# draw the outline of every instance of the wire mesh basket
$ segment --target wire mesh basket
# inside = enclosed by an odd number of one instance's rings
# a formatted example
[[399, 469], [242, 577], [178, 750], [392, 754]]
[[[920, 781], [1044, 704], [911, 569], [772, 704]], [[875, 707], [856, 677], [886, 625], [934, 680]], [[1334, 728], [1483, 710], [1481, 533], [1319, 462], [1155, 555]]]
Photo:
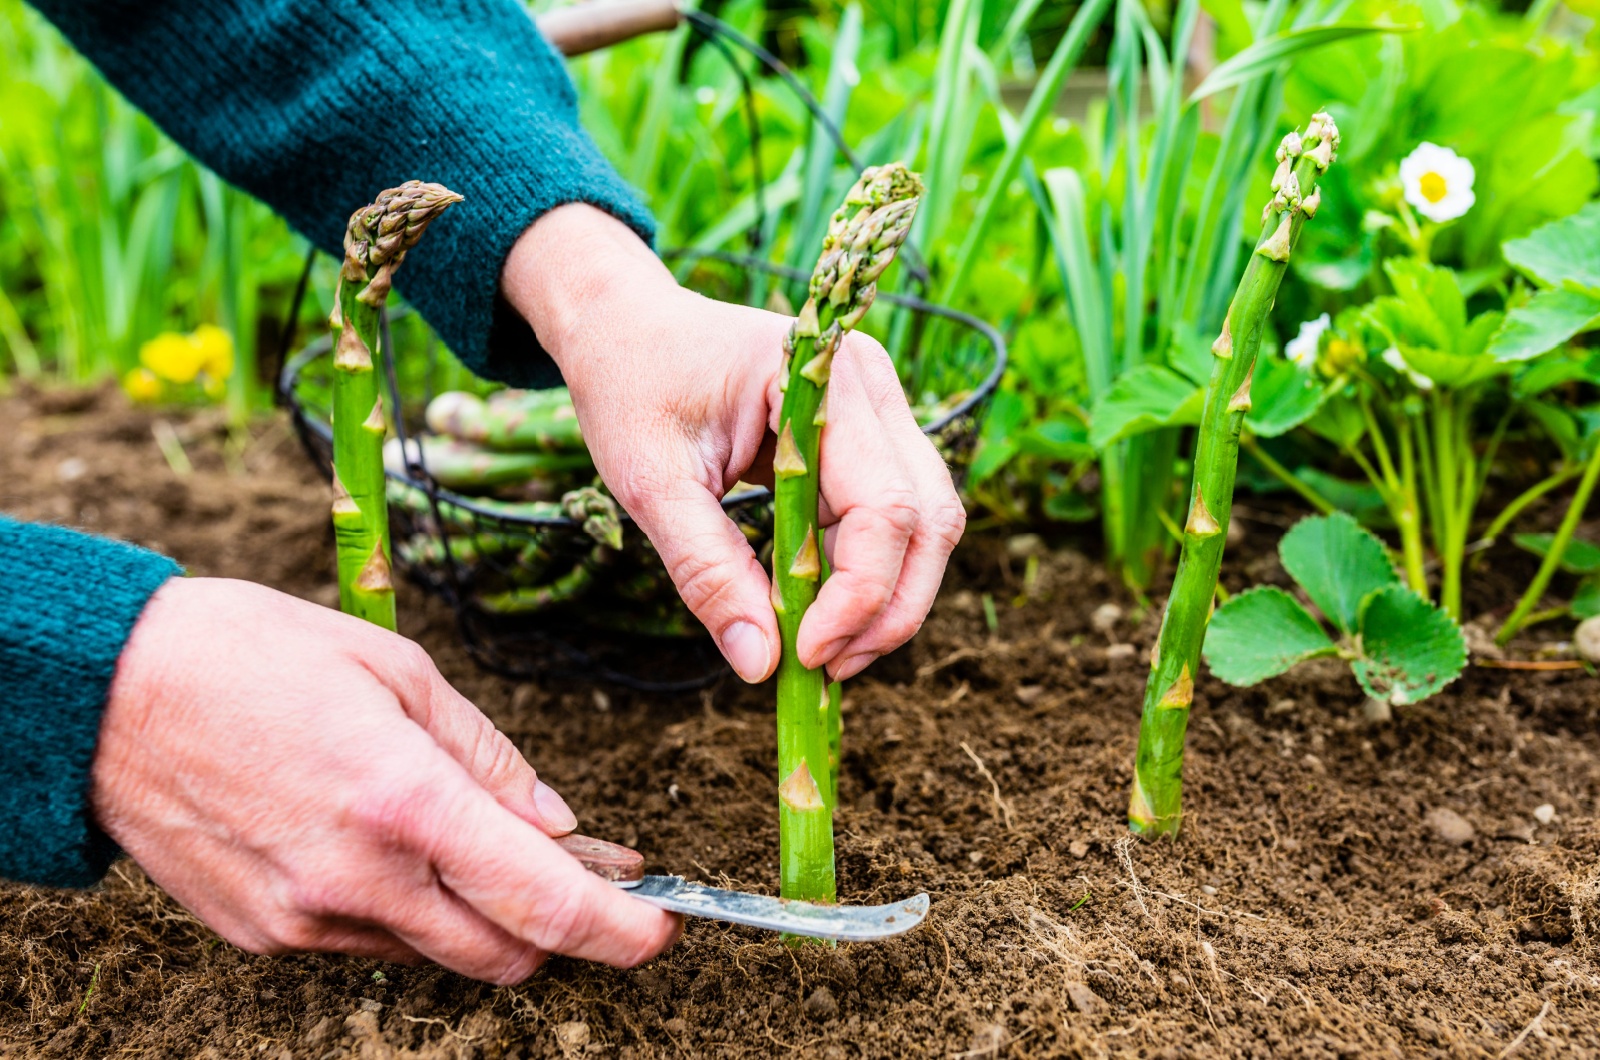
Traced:
[[[571, 675], [649, 691], [685, 691], [714, 681], [727, 670], [702, 626], [685, 610], [649, 540], [598, 486], [592, 467], [574, 467], [543, 481], [548, 496], [510, 503], [446, 488], [427, 467], [422, 411], [433, 391], [432, 345], [428, 365], [397, 370], [395, 355], [382, 357], [387, 404], [403, 461], [387, 470], [394, 568], [453, 609], [465, 647], [485, 668], [513, 677]], [[917, 354], [903, 369], [925, 396], [918, 418], [959, 479], [971, 456], [981, 416], [1006, 366], [1005, 340], [989, 323], [910, 294], [882, 292], [878, 299], [907, 317], [902, 328]], [[331, 475], [332, 434], [328, 413], [331, 341], [325, 336], [285, 358], [277, 382], [303, 445], [324, 475]], [[808, 274], [749, 255], [687, 248], [663, 254], [689, 286], [723, 300], [756, 302], [773, 287], [804, 285]], [[815, 98], [777, 58], [714, 18], [691, 11], [685, 15], [695, 32], [715, 46], [739, 72], [753, 136], [759, 136], [749, 78], [734, 58], [734, 49], [743, 50], [789, 85], [858, 173], [863, 166]], [[768, 490], [748, 487], [727, 495], [722, 506], [765, 562], [770, 554], [772, 507]], [[760, 169], [755, 172], [757, 219], [749, 234], [751, 249], [759, 254], [765, 222]], [[925, 288], [928, 272], [910, 245], [903, 255], [912, 288]], [[286, 350], [312, 268], [309, 257], [282, 346]], [[393, 352], [392, 324], [409, 311], [403, 309], [383, 316], [383, 349]]]

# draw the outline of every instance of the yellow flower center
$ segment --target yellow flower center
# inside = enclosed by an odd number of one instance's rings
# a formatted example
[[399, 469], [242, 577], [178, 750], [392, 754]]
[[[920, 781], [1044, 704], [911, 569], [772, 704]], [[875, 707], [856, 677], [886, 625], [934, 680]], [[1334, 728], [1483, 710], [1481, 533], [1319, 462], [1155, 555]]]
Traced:
[[1448, 190], [1447, 183], [1444, 177], [1438, 173], [1430, 171], [1422, 175], [1419, 182], [1421, 195], [1431, 203], [1439, 203], [1446, 195]]

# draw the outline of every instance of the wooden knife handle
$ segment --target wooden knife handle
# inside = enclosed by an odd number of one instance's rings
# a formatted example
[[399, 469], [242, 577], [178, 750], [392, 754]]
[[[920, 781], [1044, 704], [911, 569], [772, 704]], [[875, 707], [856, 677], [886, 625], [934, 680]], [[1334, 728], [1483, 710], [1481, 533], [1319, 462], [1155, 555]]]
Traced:
[[648, 33], [672, 30], [680, 24], [683, 15], [674, 0], [592, 0], [588, 2], [557, 9], [538, 16], [536, 22], [541, 33], [564, 55], [570, 57], [589, 53]]
[[578, 834], [570, 834], [556, 839], [557, 844], [575, 858], [588, 870], [611, 882], [636, 882], [643, 878], [644, 859], [642, 854], [628, 847]]

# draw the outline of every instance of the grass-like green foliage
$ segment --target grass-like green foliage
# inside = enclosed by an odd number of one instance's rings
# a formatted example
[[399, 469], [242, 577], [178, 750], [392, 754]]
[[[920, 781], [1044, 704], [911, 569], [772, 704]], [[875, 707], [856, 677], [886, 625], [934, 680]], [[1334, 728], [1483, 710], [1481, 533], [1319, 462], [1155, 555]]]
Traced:
[[257, 378], [257, 339], [262, 321], [281, 309], [293, 286], [303, 246], [269, 210], [196, 164], [114, 91], [42, 18], [17, 0], [0, 0], [0, 222], [0, 372], [81, 382], [127, 373], [138, 364], [139, 345], [165, 331], [188, 331], [205, 322], [223, 327], [234, 338], [236, 365], [226, 399], [237, 417], [266, 405], [269, 391]]
[[1259, 586], [1232, 597], [1212, 615], [1204, 645], [1204, 656], [1214, 675], [1232, 685], [1248, 687], [1284, 673], [1307, 659], [1335, 655], [1347, 661], [1361, 686], [1372, 697], [1394, 705], [1413, 704], [1439, 691], [1461, 673], [1466, 661], [1465, 637], [1453, 619], [1401, 582], [1382, 542], [1346, 514], [1308, 517], [1295, 525], [1279, 542], [1281, 563], [1332, 628], [1333, 633], [1291, 594], [1275, 586]]
[[[1142, 3], [1118, 0], [1110, 59], [1108, 105], [1099, 132], [1099, 173], [1089, 166], [1050, 170], [1033, 182], [1050, 231], [1074, 326], [1080, 341], [1091, 409], [1088, 442], [1100, 452], [1103, 520], [1108, 556], [1130, 586], [1143, 590], [1161, 569], [1172, 542], [1163, 524], [1182, 488], [1173, 471], [1180, 428], [1199, 425], [1210, 366], [1206, 349], [1228, 306], [1241, 249], [1236, 234], [1247, 225], [1244, 206], [1255, 161], [1276, 133], [1283, 72], [1289, 60], [1346, 39], [1404, 27], [1368, 25], [1318, 25], [1333, 9], [1317, 4], [1268, 3], [1253, 26], [1239, 26], [1245, 44], [1190, 93], [1181, 76], [1201, 5], [1183, 0], [1173, 16], [1170, 50], [1161, 47]], [[1230, 90], [1221, 132], [1214, 136], [1202, 130], [1200, 104]], [[1146, 108], [1139, 99], [1146, 86], [1152, 99]]]

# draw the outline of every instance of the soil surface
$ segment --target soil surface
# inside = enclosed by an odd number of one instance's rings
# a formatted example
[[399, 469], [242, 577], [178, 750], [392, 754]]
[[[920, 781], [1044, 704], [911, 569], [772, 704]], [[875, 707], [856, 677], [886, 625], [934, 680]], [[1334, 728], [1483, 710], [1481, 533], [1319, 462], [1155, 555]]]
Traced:
[[[1333, 663], [1244, 691], [1201, 680], [1189, 737], [1186, 833], [1178, 843], [1132, 842], [1122, 825], [1147, 653], [1156, 622], [1071, 545], [975, 535], [963, 549], [924, 633], [848, 688], [839, 836], [840, 892], [852, 901], [886, 901], [926, 890], [933, 904], [926, 925], [890, 943], [792, 948], [754, 931], [694, 920], [672, 951], [628, 973], [557, 958], [517, 988], [491, 988], [441, 971], [329, 956], [257, 958], [221, 942], [124, 860], [97, 891], [71, 894], [0, 884], [0, 1056], [418, 1058], [815, 1056], [820, 1057], [1522, 1057], [1600, 1055], [1600, 689], [1583, 671], [1531, 672], [1474, 666], [1444, 693], [1380, 726], [1363, 721], [1358, 685]], [[578, 811], [584, 831], [638, 846], [651, 869], [770, 892], [776, 878], [773, 721], [769, 692], [726, 682], [698, 695], [653, 697], [575, 684], [516, 685], [478, 670], [457, 646], [448, 612], [413, 591], [402, 595], [403, 629], [430, 649], [445, 674], [510, 734]], [[249, 577], [325, 604], [335, 599], [325, 497], [282, 419], [234, 444], [203, 418], [129, 410], [114, 393], [0, 396], [0, 511], [86, 527], [167, 551], [197, 574]], [[1246, 509], [1224, 582], [1285, 581], [1272, 552], [1283, 518]], [[1514, 553], [1492, 552], [1478, 607], [1504, 606], [1526, 571]], [[996, 602], [999, 628], [988, 630], [981, 593]]]

